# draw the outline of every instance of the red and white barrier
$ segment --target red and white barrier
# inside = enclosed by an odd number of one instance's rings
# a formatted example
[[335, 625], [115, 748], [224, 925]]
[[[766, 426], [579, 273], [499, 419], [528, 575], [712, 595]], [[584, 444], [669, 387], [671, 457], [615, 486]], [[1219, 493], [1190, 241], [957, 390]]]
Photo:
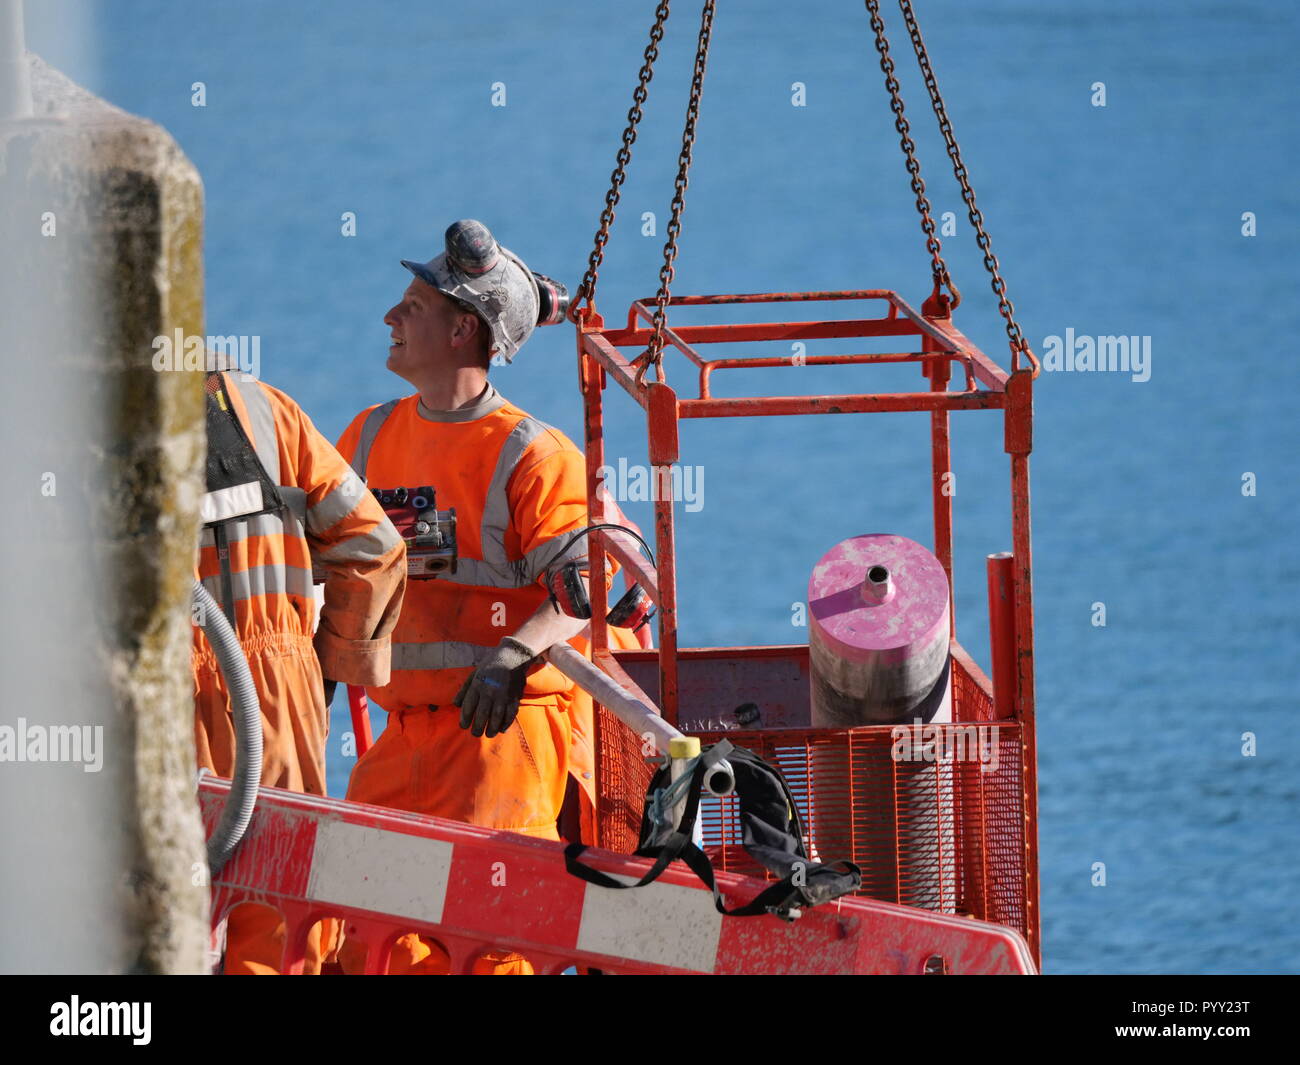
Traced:
[[[343, 917], [368, 944], [367, 972], [385, 972], [391, 944], [403, 933], [418, 932], [436, 939], [449, 952], [452, 972], [469, 972], [485, 950], [509, 950], [525, 955], [538, 973], [557, 973], [576, 965], [615, 973], [985, 973], [1033, 973], [1033, 963], [1022, 937], [1006, 927], [853, 897], [808, 910], [793, 924], [771, 917], [724, 918], [715, 909], [711, 893], [679, 862], [648, 887], [625, 891], [600, 888], [568, 875], [563, 864], [563, 844], [381, 808], [263, 787], [248, 833], [213, 885], [213, 927], [238, 903], [255, 902], [273, 906], [285, 914], [288, 930], [283, 972], [301, 972], [309, 929], [323, 917]], [[619, 878], [638, 879], [650, 861], [591, 849], [583, 860]], [[205, 776], [198, 786], [203, 812], [210, 829], [230, 788], [227, 780]], [[730, 906], [753, 898], [766, 882], [723, 872], [717, 880]]]

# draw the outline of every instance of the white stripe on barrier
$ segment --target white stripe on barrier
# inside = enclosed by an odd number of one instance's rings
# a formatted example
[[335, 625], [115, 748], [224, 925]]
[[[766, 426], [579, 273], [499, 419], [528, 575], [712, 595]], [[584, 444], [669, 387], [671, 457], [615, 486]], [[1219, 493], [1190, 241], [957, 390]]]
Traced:
[[323, 819], [318, 824], [307, 897], [313, 900], [433, 923], [441, 923], [454, 847], [452, 843]]
[[[722, 917], [716, 910], [711, 892], [691, 887], [655, 882], [641, 888], [626, 891], [607, 889], [589, 883], [586, 888], [577, 949], [638, 961], [711, 973], [715, 969]], [[609, 874], [626, 883], [634, 883], [637, 877]]]

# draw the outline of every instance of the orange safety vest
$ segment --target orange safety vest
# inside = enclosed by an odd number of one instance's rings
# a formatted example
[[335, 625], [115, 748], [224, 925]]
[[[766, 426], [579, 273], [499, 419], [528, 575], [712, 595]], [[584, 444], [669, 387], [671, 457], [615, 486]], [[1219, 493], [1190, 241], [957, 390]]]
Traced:
[[[547, 600], [546, 570], [561, 561], [588, 557], [585, 537], [570, 545], [573, 533], [587, 525], [585, 457], [565, 435], [507, 401], [489, 384], [482, 397], [469, 407], [449, 412], [428, 412], [416, 394], [367, 409], [357, 416], [339, 440], [339, 450], [373, 489], [434, 487], [437, 508], [456, 510], [458, 558], [456, 573], [408, 583], [404, 605], [393, 636], [391, 682], [369, 693], [386, 711], [450, 704], [474, 666], [506, 636], [511, 635]], [[528, 675], [523, 699], [568, 692], [573, 683], [553, 666], [539, 662]]]

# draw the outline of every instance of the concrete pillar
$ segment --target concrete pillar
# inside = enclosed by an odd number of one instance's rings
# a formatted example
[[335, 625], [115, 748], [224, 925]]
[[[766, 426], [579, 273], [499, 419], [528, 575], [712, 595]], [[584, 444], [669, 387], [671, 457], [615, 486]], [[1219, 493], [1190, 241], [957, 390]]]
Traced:
[[0, 120], [19, 119], [29, 116], [32, 106], [29, 70], [23, 47], [24, 31], [22, 0], [0, 0]]
[[200, 972], [207, 938], [207, 894], [203, 836], [195, 801], [189, 607], [205, 446], [201, 374], [154, 370], [154, 337], [202, 333], [202, 188], [198, 173], [164, 129], [102, 102], [29, 54], [22, 57], [31, 91], [30, 115], [0, 110], [0, 498], [5, 502], [0, 528], [0, 972]]

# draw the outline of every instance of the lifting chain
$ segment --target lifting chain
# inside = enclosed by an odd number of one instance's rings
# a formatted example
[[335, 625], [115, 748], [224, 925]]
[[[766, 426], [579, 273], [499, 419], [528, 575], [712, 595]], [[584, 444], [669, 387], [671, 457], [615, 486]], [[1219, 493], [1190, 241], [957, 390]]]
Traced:
[[[1014, 307], [1008, 296], [1005, 282], [1001, 275], [998, 260], [992, 252], [990, 239], [985, 228], [982, 214], [976, 205], [975, 196], [936, 80], [910, 0], [898, 0], [939, 126], [968, 210], [969, 219], [976, 233], [977, 243], [984, 256], [984, 264], [992, 278], [991, 287], [998, 300], [1000, 313], [1004, 320], [1011, 347], [1014, 371], [1020, 369], [1020, 353], [1025, 353], [1033, 365], [1033, 375], [1038, 376], [1039, 365], [1014, 318]], [[873, 12], [873, 28], [877, 22], [876, 4], [868, 0], [867, 5]], [[883, 36], [878, 28], [878, 42]]]
[[936, 230], [915, 150], [916, 146], [910, 135], [910, 126], [905, 116], [903, 102], [880, 11], [879, 0], [865, 0], [875, 38], [875, 45], [880, 57], [880, 66], [885, 75], [886, 87], [890, 96], [890, 106], [895, 116], [895, 125], [905, 157], [907, 170], [911, 178], [911, 187], [916, 197], [916, 205], [921, 217], [921, 225], [926, 238], [926, 246], [932, 258], [932, 269], [936, 296], [941, 285], [949, 291], [950, 309], [955, 309], [961, 303], [961, 296], [954, 284], [941, 254], [941, 247]]
[[635, 360], [637, 386], [643, 386], [646, 371], [651, 364], [655, 365], [657, 382], [663, 383], [665, 378], [662, 362], [663, 336], [667, 306], [675, 270], [674, 266], [691, 161], [715, 8], [715, 0], [704, 0], [692, 81], [669, 223], [666, 228], [667, 238], [664, 248], [664, 263], [660, 271], [660, 286], [656, 299], [651, 341], [645, 352]]
[[[1036, 378], [1041, 368], [1014, 317], [1014, 310], [969, 179], [910, 0], [898, 0], [938, 123], [988, 272], [1010, 343], [1014, 370], [1019, 370], [1022, 352], [1029, 360]], [[671, 211], [649, 346], [634, 362], [637, 384], [643, 387], [646, 370], [653, 363], [658, 381], [664, 381], [662, 358], [666, 314], [676, 255], [716, 2], [705, 0]], [[659, 0], [624, 133], [587, 268], [568, 315], [576, 323], [581, 317], [583, 304], [593, 310], [597, 280], [637, 133], [670, 10], [669, 0]], [[947, 289], [950, 310], [960, 306], [961, 298], [944, 260], [904, 108], [878, 0], [865, 0], [898, 133], [931, 261], [936, 296], [941, 286]]]
[[633, 103], [628, 113], [628, 123], [622, 134], [622, 141], [616, 156], [616, 166], [611, 176], [611, 185], [606, 196], [588, 266], [570, 307], [569, 318], [577, 323], [580, 316], [580, 304], [585, 303], [588, 308], [593, 308], [598, 275], [623, 185], [626, 179], [626, 170], [631, 158], [631, 149], [636, 139], [638, 126], [643, 116], [642, 109], [648, 97], [648, 88], [670, 10], [669, 0], [660, 0], [655, 12], [655, 20], [650, 32], [650, 39], [644, 51], [644, 59], [633, 95]]

